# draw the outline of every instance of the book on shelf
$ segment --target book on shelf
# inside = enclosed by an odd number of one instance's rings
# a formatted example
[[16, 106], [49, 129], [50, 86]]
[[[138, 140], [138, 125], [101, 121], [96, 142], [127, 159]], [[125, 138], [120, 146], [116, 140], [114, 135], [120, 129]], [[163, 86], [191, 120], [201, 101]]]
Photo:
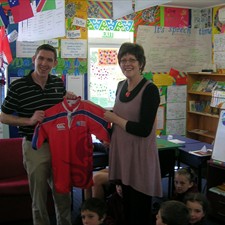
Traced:
[[214, 92], [216, 90], [221, 91], [225, 91], [225, 81], [218, 81], [216, 87], [215, 85]]
[[205, 92], [212, 92], [212, 90], [216, 87], [217, 83], [217, 81], [210, 79], [205, 89]]
[[191, 112], [195, 112], [196, 111], [195, 102], [197, 101], [191, 100], [189, 102], [189, 109]]
[[204, 92], [209, 82], [209, 81], [210, 80], [205, 78], [201, 80], [199, 85], [198, 86], [196, 91], [200, 92]]
[[191, 91], [197, 91], [197, 89], [200, 83], [200, 81], [195, 81], [197, 82], [194, 82], [191, 88]]
[[210, 103], [212, 102], [204, 100], [199, 101], [191, 100], [189, 102], [189, 110], [192, 112], [210, 113], [211, 111]]
[[[222, 104], [225, 103], [225, 88], [225, 83], [224, 82], [219, 82], [218, 82], [217, 86], [213, 89], [212, 93], [211, 104], [210, 103], [211, 107], [218, 107]], [[223, 83], [224, 83], [223, 85], [222, 83]]]

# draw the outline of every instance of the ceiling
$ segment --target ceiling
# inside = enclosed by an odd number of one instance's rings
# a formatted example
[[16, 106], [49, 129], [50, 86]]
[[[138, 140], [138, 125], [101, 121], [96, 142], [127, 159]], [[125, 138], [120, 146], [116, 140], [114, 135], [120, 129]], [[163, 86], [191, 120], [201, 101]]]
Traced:
[[[165, 6], [179, 7], [186, 8], [200, 8], [198, 9], [207, 8], [211, 8], [216, 6], [225, 5], [225, 0], [171, 0], [171, 2], [166, 4], [162, 4]], [[148, 0], [150, 1], [152, 0]], [[160, 0], [159, 1], [160, 3]]]

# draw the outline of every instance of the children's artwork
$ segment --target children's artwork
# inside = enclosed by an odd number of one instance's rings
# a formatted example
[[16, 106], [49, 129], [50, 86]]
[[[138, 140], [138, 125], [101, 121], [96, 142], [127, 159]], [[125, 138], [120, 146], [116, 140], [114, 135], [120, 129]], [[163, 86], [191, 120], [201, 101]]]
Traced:
[[115, 49], [99, 49], [98, 52], [99, 65], [102, 66], [113, 65], [117, 65], [117, 50]]
[[165, 108], [164, 106], [160, 106], [158, 109], [157, 114], [157, 130], [163, 130], [165, 125], [164, 122], [165, 124], [164, 120], [165, 122]]
[[173, 103], [171, 102], [175, 103], [179, 102], [183, 103], [186, 102], [187, 94], [187, 87], [186, 85], [183, 85], [179, 86], [168, 86], [167, 91], [167, 102], [169, 103]]
[[174, 134], [185, 135], [186, 131], [185, 132], [186, 128], [185, 119], [176, 119], [174, 120], [166, 120], [166, 134]]
[[164, 26], [167, 27], [188, 27], [189, 25], [189, 9], [183, 8], [177, 8], [165, 7], [164, 10]]
[[154, 84], [156, 84], [158, 86], [169, 86], [173, 84], [173, 78], [171, 76], [170, 77], [168, 73], [154, 73], [153, 76], [153, 80]]
[[181, 102], [178, 102], [174, 103], [167, 103], [167, 119], [181, 119], [186, 118], [186, 102], [182, 103]]
[[191, 12], [191, 24], [192, 28], [207, 28], [212, 27], [212, 9], [210, 8], [206, 8], [204, 9], [192, 9]]
[[219, 10], [223, 8], [225, 8], [225, 6], [219, 6], [221, 7], [217, 7], [213, 8], [213, 34], [216, 34], [225, 33], [225, 23], [219, 20]]

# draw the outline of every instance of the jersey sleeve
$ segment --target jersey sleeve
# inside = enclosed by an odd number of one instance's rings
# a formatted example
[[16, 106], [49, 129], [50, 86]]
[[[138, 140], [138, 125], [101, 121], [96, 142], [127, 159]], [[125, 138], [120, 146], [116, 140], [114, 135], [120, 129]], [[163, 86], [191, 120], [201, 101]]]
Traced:
[[110, 136], [109, 131], [110, 127], [110, 123], [105, 120], [104, 117], [105, 109], [97, 105], [91, 103], [85, 102], [86, 106], [85, 107], [89, 113], [89, 120], [88, 118], [89, 124], [89, 129], [90, 133], [95, 135], [97, 139], [102, 140], [106, 142], [110, 142]]
[[36, 150], [38, 150], [46, 139], [47, 137], [47, 133], [46, 133], [44, 128], [44, 124], [40, 123], [35, 127], [35, 128], [32, 140], [32, 148]]

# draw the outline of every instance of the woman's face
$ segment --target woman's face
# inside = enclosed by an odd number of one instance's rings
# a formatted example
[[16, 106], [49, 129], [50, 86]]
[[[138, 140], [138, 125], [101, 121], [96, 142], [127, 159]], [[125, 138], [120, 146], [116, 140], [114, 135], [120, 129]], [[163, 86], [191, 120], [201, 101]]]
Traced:
[[141, 64], [140, 66], [139, 62], [134, 55], [130, 54], [126, 54], [121, 58], [120, 63], [120, 67], [123, 73], [128, 79], [132, 79], [134, 77], [138, 75], [140, 75], [140, 70]]
[[187, 176], [179, 174], [176, 174], [174, 180], [174, 184], [176, 192], [179, 194], [185, 193], [187, 190], [193, 186], [193, 182], [190, 182]]
[[83, 225], [99, 225], [103, 223], [103, 219], [100, 219], [98, 214], [95, 212], [89, 210], [85, 210], [81, 212], [81, 214]]
[[163, 223], [161, 216], [160, 210], [159, 210], [156, 216], [156, 225], [165, 225], [167, 224]]
[[197, 201], [193, 202], [191, 201], [187, 201], [186, 205], [189, 210], [190, 216], [190, 224], [194, 224], [202, 220], [205, 215], [205, 213], [204, 213], [202, 205], [198, 202]]

